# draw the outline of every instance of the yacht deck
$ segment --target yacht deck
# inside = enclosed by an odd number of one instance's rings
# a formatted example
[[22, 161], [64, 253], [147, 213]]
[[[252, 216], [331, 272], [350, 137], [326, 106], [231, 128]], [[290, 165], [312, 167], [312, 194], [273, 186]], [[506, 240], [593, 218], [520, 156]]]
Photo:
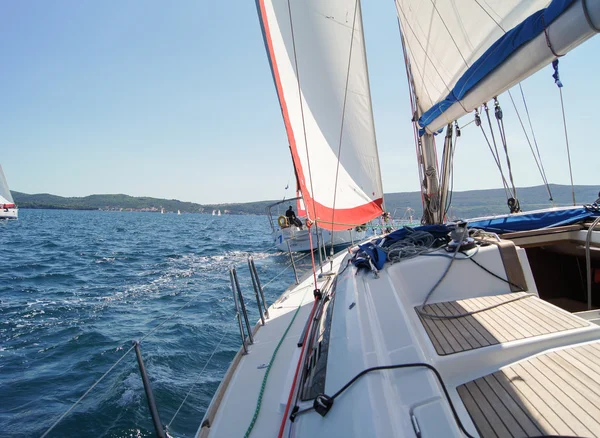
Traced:
[[528, 437], [545, 435], [592, 436], [600, 436], [600, 342], [594, 342], [538, 355], [462, 385], [456, 388], [481, 437]]
[[[480, 311], [471, 315], [452, 319], [441, 319], [424, 316], [418, 313], [425, 329], [437, 353], [442, 356], [507, 342], [589, 326], [589, 323], [541, 300], [535, 296], [523, 292], [500, 295], [482, 297], [425, 305], [424, 312], [439, 316], [455, 316], [475, 311]], [[504, 304], [503, 303], [519, 297], [523, 298]], [[498, 306], [487, 310], [480, 310], [494, 305]]]

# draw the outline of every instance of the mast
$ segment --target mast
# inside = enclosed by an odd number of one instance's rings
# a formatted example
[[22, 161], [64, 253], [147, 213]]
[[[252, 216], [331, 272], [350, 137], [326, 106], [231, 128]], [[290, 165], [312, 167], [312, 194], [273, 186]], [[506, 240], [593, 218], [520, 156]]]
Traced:
[[400, 23], [398, 19], [401, 40], [404, 57], [413, 117], [412, 121], [414, 130], [415, 143], [417, 154], [417, 162], [419, 167], [420, 181], [423, 209], [423, 215], [421, 221], [424, 224], [430, 224], [441, 223], [443, 220], [443, 207], [440, 207], [440, 201], [441, 197], [438, 181], [438, 166], [435, 139], [434, 135], [426, 132], [422, 136], [419, 128], [418, 121], [421, 116], [415, 89], [414, 79], [404, 37]]
[[[447, 178], [451, 169], [445, 169], [441, 172], [445, 181], [439, 182], [434, 136], [445, 126], [449, 126], [446, 142], [451, 152], [451, 123], [489, 101], [574, 48], [600, 31], [600, 1], [580, 0], [503, 0], [480, 2], [457, 2], [453, 0], [424, 1], [420, 0], [395, 0], [410, 92], [413, 121], [422, 188], [424, 210], [423, 223], [438, 223], [443, 220], [448, 187]], [[450, 155], [443, 165], [450, 167], [452, 160]]]

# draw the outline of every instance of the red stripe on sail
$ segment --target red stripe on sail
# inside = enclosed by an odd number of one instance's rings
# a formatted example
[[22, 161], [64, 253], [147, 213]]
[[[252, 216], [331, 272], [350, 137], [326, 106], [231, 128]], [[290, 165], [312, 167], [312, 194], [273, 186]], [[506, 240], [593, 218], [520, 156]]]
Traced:
[[303, 195], [306, 209], [310, 219], [316, 221], [321, 227], [332, 230], [344, 230], [365, 223], [382, 214], [382, 197], [371, 202], [349, 209], [334, 209], [330, 208], [319, 203], [309, 195], [310, 191], [306, 181], [288, 111], [275, 54], [265, 7], [264, 0], [259, 0], [261, 18], [263, 25], [270, 60], [279, 100], [292, 155], [293, 163], [297, 173], [301, 191]]

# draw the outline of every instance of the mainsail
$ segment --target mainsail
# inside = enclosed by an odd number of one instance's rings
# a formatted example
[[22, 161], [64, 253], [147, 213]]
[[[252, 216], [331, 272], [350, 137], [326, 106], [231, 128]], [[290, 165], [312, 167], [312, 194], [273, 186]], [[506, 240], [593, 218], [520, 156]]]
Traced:
[[0, 204], [4, 205], [5, 204], [14, 204], [14, 201], [8, 186], [3, 170], [0, 164]]
[[368, 221], [382, 213], [383, 194], [375, 134], [367, 69], [360, 4], [358, 0], [256, 0], [267, 51], [278, 95], [295, 168], [309, 218], [323, 227], [334, 230], [342, 230]]
[[418, 104], [419, 125], [431, 134], [435, 132], [539, 70], [558, 56], [565, 54], [600, 30], [600, 0], [478, 0], [468, 1], [446, 0], [395, 0], [398, 16], [414, 82], [414, 90]]

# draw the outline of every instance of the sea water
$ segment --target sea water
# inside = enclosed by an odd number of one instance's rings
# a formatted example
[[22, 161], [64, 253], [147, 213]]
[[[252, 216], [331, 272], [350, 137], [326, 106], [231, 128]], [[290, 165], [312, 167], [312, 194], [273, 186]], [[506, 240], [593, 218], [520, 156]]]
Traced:
[[[259, 318], [247, 264], [248, 255], [253, 255], [269, 305], [294, 281], [289, 256], [273, 249], [267, 217], [257, 216], [213, 216], [201, 214], [169, 214], [126, 212], [36, 210], [19, 210], [19, 220], [0, 224], [0, 436], [39, 437], [130, 349], [132, 342], [164, 323], [141, 343], [142, 354], [152, 385], [162, 421], [175, 437], [189, 437], [194, 435], [216, 389], [241, 343], [229, 280], [229, 266], [236, 266], [252, 322]], [[155, 436], [135, 355], [132, 350], [50, 433], [49, 437], [136, 437]], [[189, 396], [178, 414], [174, 416], [188, 392]], [[304, 257], [300, 268], [309, 268]]]

